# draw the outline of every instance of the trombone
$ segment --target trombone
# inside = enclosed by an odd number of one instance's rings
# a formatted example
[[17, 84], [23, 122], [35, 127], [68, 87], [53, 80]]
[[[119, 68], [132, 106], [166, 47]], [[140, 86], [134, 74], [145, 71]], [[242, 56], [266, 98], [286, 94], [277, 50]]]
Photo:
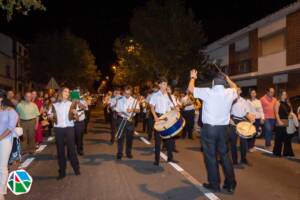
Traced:
[[[131, 112], [129, 116], [127, 117], [129, 118], [123, 117], [123, 118], [119, 126], [115, 136], [116, 139], [120, 139], [122, 137], [124, 130], [124, 129], [126, 126], [128, 122], [132, 121], [133, 115], [134, 117], [134, 112]], [[135, 99], [132, 107], [132, 110], [135, 110], [138, 104], [138, 99]], [[123, 113], [123, 114], [128, 115], [127, 113]]]

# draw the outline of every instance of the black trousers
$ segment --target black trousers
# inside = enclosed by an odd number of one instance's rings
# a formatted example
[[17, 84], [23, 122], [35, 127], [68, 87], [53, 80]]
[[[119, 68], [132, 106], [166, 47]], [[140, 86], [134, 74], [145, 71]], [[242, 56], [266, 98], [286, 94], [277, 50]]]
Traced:
[[154, 118], [152, 114], [150, 114], [150, 115], [147, 122], [148, 122], [147, 128], [148, 140], [151, 141], [152, 139], [154, 128]]
[[168, 139], [162, 139], [159, 134], [155, 131], [154, 130], [155, 142], [155, 161], [158, 162], [160, 161], [161, 144], [161, 141], [163, 141], [165, 148], [166, 146], [167, 152], [168, 160], [172, 160], [173, 158], [173, 153], [175, 142], [176, 141], [172, 138]]
[[202, 130], [201, 137], [201, 141], [203, 149], [204, 159], [207, 172], [208, 176], [208, 182], [215, 187], [219, 187], [220, 183], [220, 178], [219, 167], [217, 157], [219, 154], [220, 161], [225, 177], [224, 185], [230, 185], [236, 183], [235, 178], [232, 162], [229, 155], [229, 150], [227, 145], [228, 141], [227, 125], [216, 126], [212, 126], [204, 123]]
[[83, 137], [85, 130], [85, 122], [83, 121], [79, 122], [75, 122], [75, 127], [74, 125], [75, 131], [75, 142], [78, 154], [79, 152], [83, 152]]
[[85, 110], [85, 117], [86, 115], [85, 120], [85, 128], [84, 133], [87, 133], [88, 124], [90, 120], [90, 106], [86, 112]]
[[110, 120], [111, 132], [111, 141], [113, 141], [115, 137], [115, 135], [118, 129], [118, 123], [117, 116], [116, 112], [112, 112], [110, 116]]
[[293, 134], [287, 134], [286, 129], [286, 127], [275, 127], [275, 141], [274, 145], [273, 154], [276, 156], [281, 156], [282, 154], [282, 146], [283, 148], [283, 156], [294, 156], [294, 153], [292, 147], [291, 140], [293, 136]]
[[148, 113], [142, 112], [141, 117], [143, 125], [143, 132], [145, 132], [146, 131], [148, 127], [146, 126], [148, 126], [147, 121], [148, 121], [147, 114]]
[[79, 163], [75, 149], [75, 139], [74, 135], [75, 135], [74, 131], [74, 127], [68, 127], [66, 128], [54, 128], [56, 140], [57, 153], [59, 169], [59, 172], [61, 175], [65, 175], [66, 167], [66, 165], [65, 144], [67, 147], [67, 151], [68, 157], [71, 163], [71, 165], [74, 171], [79, 171]]
[[[118, 139], [118, 150], [117, 155], [119, 156], [123, 156], [124, 139], [126, 139], [126, 155], [131, 155], [132, 153], [132, 149], [133, 139], [135, 124], [132, 122], [128, 122], [128, 120], [123, 131], [122, 135], [120, 139]], [[121, 125], [122, 119], [123, 118], [118, 117], [117, 123], [117, 127], [119, 127]]]
[[228, 128], [229, 135], [229, 139], [231, 150], [232, 160], [234, 164], [237, 164], [238, 162], [237, 144], [237, 142], [239, 137], [240, 142], [240, 149], [241, 161], [245, 161], [246, 159], [247, 152], [248, 148], [248, 140], [240, 137], [237, 135], [236, 131], [236, 127], [232, 125], [229, 125], [229, 130]]
[[187, 135], [190, 138], [194, 137], [193, 136], [194, 121], [195, 117], [195, 110], [190, 110], [186, 111], [182, 111], [182, 114], [186, 122], [186, 124], [183, 130], [182, 138], [183, 137], [184, 139]]

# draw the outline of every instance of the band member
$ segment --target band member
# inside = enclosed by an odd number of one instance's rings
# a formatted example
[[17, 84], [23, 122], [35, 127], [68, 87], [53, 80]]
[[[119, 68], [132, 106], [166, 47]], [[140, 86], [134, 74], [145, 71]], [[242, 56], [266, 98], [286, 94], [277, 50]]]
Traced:
[[[167, 88], [168, 84], [167, 79], [163, 78], [162, 77], [159, 81], [159, 86], [160, 90], [152, 95], [150, 102], [151, 110], [155, 122], [159, 122], [159, 117], [173, 109], [176, 109], [175, 105], [172, 101], [172, 99], [167, 92]], [[178, 163], [178, 161], [175, 161], [173, 158], [174, 140], [171, 138], [167, 139], [163, 140], [165, 146], [167, 150], [168, 160], [168, 162], [171, 162]], [[154, 165], [159, 165], [160, 158], [161, 144], [161, 138], [159, 134], [155, 131], [154, 136], [155, 134], [155, 160]]]
[[238, 165], [237, 144], [238, 137], [239, 137], [240, 140], [240, 145], [241, 163], [244, 164], [248, 164], [248, 162], [246, 158], [246, 155], [248, 150], [247, 139], [238, 136], [236, 131], [236, 126], [239, 122], [244, 121], [248, 119], [253, 122], [255, 118], [250, 113], [250, 108], [248, 103], [245, 99], [240, 96], [241, 92], [241, 88], [238, 88], [237, 91], [238, 96], [236, 100], [234, 102], [232, 106], [231, 113], [231, 122], [229, 126], [229, 139], [231, 147], [232, 160], [234, 165]]
[[155, 87], [151, 90], [150, 90], [146, 98], [146, 101], [148, 105], [148, 109], [150, 110], [148, 118], [148, 124], [147, 128], [148, 126], [147, 132], [148, 136], [148, 140], [151, 141], [152, 139], [154, 127], [154, 118], [151, 111], [150, 101], [153, 94], [154, 94], [159, 90], [157, 89], [159, 88]]
[[130, 86], [125, 86], [123, 95], [117, 102], [116, 111], [118, 115], [117, 124], [117, 133], [116, 135], [118, 139], [118, 147], [117, 158], [118, 160], [122, 159], [123, 153], [123, 147], [124, 139], [126, 136], [126, 154], [127, 158], [133, 158], [132, 152], [132, 148], [134, 131], [135, 126], [134, 125], [134, 121], [133, 119], [136, 114], [140, 112], [139, 100], [132, 97], [132, 87]]
[[77, 150], [77, 153], [82, 156], [84, 155], [83, 148], [83, 137], [85, 130], [86, 111], [88, 108], [86, 101], [77, 99], [77, 100], [74, 101], [76, 110], [76, 120], [74, 125], [75, 131], [75, 142]]
[[115, 88], [114, 92], [113, 90], [113, 95], [108, 102], [108, 107], [110, 115], [111, 134], [111, 144], [113, 144], [117, 126], [117, 115], [116, 108], [118, 100], [121, 98], [121, 92], [119, 88]]
[[[197, 78], [197, 70], [192, 70], [190, 74], [189, 91], [193, 93], [194, 97], [203, 100], [203, 111], [202, 116], [203, 126], [201, 134], [201, 141], [203, 149], [204, 159], [208, 177], [208, 183], [202, 184], [205, 188], [220, 191], [220, 177], [217, 158], [219, 156], [224, 171], [225, 179], [223, 188], [231, 193], [234, 192], [236, 185], [235, 177], [232, 163], [228, 153], [227, 140], [227, 129], [230, 119], [230, 112], [233, 101], [237, 98], [237, 85], [231, 81], [228, 76], [225, 76], [219, 72], [214, 78], [212, 84], [212, 88], [199, 88], [195, 87], [195, 81]], [[226, 81], [231, 88], [225, 89]]]
[[49, 112], [50, 117], [54, 120], [54, 129], [56, 140], [57, 153], [58, 159], [59, 171], [59, 175], [56, 180], [62, 180], [66, 175], [66, 162], [65, 149], [65, 145], [67, 146], [67, 150], [68, 158], [75, 173], [75, 175], [80, 175], [80, 169], [78, 160], [75, 148], [75, 142], [74, 120], [77, 113], [75, 106], [72, 102], [68, 100], [70, 93], [69, 88], [63, 88], [60, 93], [57, 102], [53, 104], [52, 108]]
[[185, 138], [187, 135], [189, 139], [193, 139], [193, 131], [194, 125], [195, 113], [194, 98], [187, 92], [185, 96], [181, 99], [182, 109], [183, 109], [182, 114], [185, 119], [186, 123], [186, 124], [183, 130], [182, 138]]

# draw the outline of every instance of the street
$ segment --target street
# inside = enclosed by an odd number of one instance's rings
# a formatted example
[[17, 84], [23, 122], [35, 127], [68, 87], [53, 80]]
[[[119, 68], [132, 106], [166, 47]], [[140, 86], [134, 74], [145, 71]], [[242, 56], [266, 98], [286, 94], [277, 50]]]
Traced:
[[[176, 160], [181, 162], [177, 165], [167, 164], [162, 153], [161, 163], [159, 167], [153, 165], [153, 141], [149, 144], [142, 133], [137, 133], [134, 140], [133, 159], [124, 158], [120, 161], [115, 160], [116, 144], [110, 145], [109, 125], [104, 123], [102, 109], [98, 107], [92, 111], [88, 134], [84, 136], [85, 153], [84, 157], [79, 157], [81, 166], [81, 176], [75, 176], [68, 162], [67, 177], [61, 181], [56, 180], [58, 167], [56, 157], [56, 150], [54, 141], [46, 142], [47, 147], [35, 156], [35, 160], [26, 168], [33, 178], [33, 185], [31, 190], [27, 195], [15, 196], [9, 192], [6, 200], [63, 200], [67, 199], [78, 200], [110, 200], [119, 199], [126, 200], [141, 199], [145, 200], [158, 199], [191, 200], [201, 199], [248, 200], [278, 199], [287, 200], [300, 200], [300, 145], [295, 143], [293, 145], [296, 157], [292, 159], [280, 158], [274, 158], [269, 152], [258, 151], [248, 154], [249, 166], [243, 166], [235, 168], [236, 178], [238, 183], [236, 191], [233, 195], [224, 192], [212, 193], [204, 189], [200, 184], [206, 182], [206, 172], [202, 155], [200, 151], [199, 136], [192, 140], [185, 140], [179, 139], [176, 144], [179, 152], [174, 154]], [[262, 138], [257, 141], [258, 146], [263, 144]]]

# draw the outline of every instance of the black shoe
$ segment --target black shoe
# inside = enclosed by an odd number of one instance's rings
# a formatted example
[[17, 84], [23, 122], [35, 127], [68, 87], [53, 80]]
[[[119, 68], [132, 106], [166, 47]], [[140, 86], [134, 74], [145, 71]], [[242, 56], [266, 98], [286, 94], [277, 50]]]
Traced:
[[205, 188], [209, 190], [215, 191], [219, 192], [220, 191], [220, 187], [218, 186], [214, 186], [208, 183], [204, 183], [203, 186]]
[[194, 138], [193, 137], [189, 137], [190, 140], [194, 140]]
[[83, 156], [84, 155], [83, 151], [78, 151], [78, 155]]
[[228, 185], [224, 185], [223, 188], [223, 189], [230, 193], [234, 193], [236, 187], [236, 183]]
[[127, 158], [132, 159], [133, 157], [133, 155], [132, 154], [128, 154], [127, 157]]
[[242, 161], [241, 159], [241, 164], [247, 165], [251, 165], [250, 164], [247, 160], [248, 159], [243, 159]]
[[159, 162], [157, 161], [156, 160], [153, 164], [153, 165], [158, 166], [159, 166]]
[[168, 159], [167, 162], [178, 163], [179, 163], [179, 161], [172, 159]]
[[80, 170], [77, 170], [74, 172], [76, 176], [77, 176], [81, 175]]
[[58, 178], [57, 176], [57, 181], [64, 179], [66, 176], [65, 174], [59, 174]]
[[116, 158], [117, 160], [121, 160], [122, 159], [122, 155], [117, 155]]

